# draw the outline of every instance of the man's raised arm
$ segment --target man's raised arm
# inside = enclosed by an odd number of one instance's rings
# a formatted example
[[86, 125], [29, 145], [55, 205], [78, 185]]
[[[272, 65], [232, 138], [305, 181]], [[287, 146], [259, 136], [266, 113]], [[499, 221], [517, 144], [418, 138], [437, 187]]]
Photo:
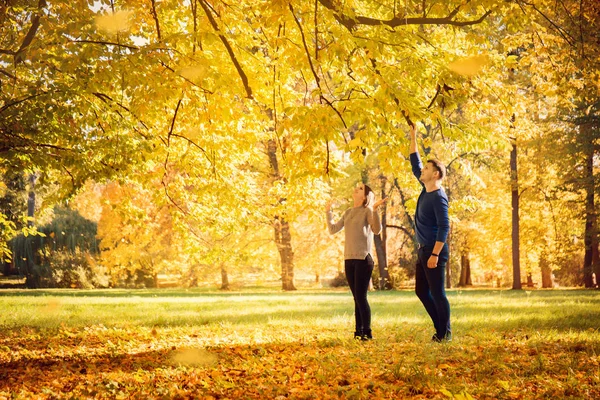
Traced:
[[411, 142], [410, 143], [409, 154], [416, 153], [417, 153], [416, 134], [415, 127], [414, 125], [410, 125], [410, 138]]
[[414, 123], [410, 127], [410, 138], [411, 142], [410, 143], [409, 154], [411, 165], [412, 171], [414, 175], [417, 179], [423, 186], [423, 184], [420, 180], [421, 172], [423, 165], [418, 152], [417, 148], [416, 137], [416, 133]]

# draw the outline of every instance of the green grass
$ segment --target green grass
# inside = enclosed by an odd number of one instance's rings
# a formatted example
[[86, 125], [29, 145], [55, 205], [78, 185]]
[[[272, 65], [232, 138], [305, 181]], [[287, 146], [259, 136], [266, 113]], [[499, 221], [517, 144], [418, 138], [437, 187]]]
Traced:
[[287, 293], [256, 290], [226, 293], [203, 290], [160, 290], [131, 291], [109, 290], [79, 291], [68, 290], [0, 291], [0, 385], [0, 396], [54, 398], [277, 398], [390, 398], [412, 396], [437, 399], [470, 395], [479, 398], [588, 398], [600, 396], [600, 292], [581, 290], [539, 291], [451, 290], [448, 294], [452, 309], [453, 343], [431, 344], [432, 324], [413, 291], [371, 292], [369, 298], [373, 315], [374, 342], [353, 342], [353, 303], [348, 290], [316, 290]]

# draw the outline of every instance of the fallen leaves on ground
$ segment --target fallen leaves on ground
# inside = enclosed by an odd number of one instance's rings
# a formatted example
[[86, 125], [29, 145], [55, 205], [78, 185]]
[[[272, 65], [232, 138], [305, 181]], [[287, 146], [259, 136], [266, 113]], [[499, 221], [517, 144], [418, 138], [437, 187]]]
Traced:
[[99, 325], [80, 329], [64, 327], [56, 330], [21, 329], [0, 333], [0, 399], [65, 398], [94, 398], [245, 399], [260, 398], [283, 399], [384, 399], [410, 397], [417, 398], [496, 399], [547, 398], [600, 398], [600, 343], [566, 335], [549, 337], [514, 331], [494, 334], [483, 342], [476, 336], [467, 335], [448, 344], [428, 343], [426, 332], [388, 332], [372, 342], [353, 341], [334, 329], [313, 336], [306, 331], [281, 332], [270, 340], [257, 332], [232, 330], [218, 334], [206, 327], [152, 328], [145, 327], [111, 328]]

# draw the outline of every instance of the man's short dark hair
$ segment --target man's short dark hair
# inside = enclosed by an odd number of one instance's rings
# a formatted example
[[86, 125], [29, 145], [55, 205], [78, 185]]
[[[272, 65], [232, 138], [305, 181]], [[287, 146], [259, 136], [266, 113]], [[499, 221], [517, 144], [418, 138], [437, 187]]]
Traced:
[[443, 163], [436, 159], [431, 159], [427, 161], [427, 162], [432, 164], [434, 167], [439, 173], [439, 179], [443, 179], [446, 175], [446, 169]]

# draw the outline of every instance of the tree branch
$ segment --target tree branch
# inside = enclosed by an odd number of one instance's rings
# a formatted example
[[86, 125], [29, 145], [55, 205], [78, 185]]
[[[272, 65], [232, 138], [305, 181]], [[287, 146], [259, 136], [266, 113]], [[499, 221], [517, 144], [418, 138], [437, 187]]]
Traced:
[[251, 87], [249, 85], [248, 77], [247, 77], [235, 55], [231, 46], [225, 37], [221, 32], [216, 22], [208, 5], [205, 0], [200, 0], [200, 4], [204, 11], [208, 19], [214, 30], [217, 32], [220, 39], [224, 45], [239, 75], [242, 81], [246, 94], [249, 99], [254, 99]]
[[559, 26], [534, 5], [536, 4], [523, 1], [523, 5], [524, 4], [531, 7], [556, 29], [558, 33], [562, 36], [569, 46], [575, 47], [575, 39], [567, 32]]
[[206, 89], [199, 85], [182, 75], [177, 73], [174, 69], [162, 61], [160, 59], [159, 62], [164, 68], [177, 75], [191, 85], [200, 89], [203, 93], [208, 94], [215, 94], [211, 91]]
[[18, 80], [18, 78], [12, 74], [5, 70], [1, 68], [0, 69], [0, 73], [1, 73], [6, 76], [12, 79], [17, 80]]
[[314, 67], [310, 54], [303, 29], [301, 24], [294, 12], [293, 7], [290, 2], [289, 7], [290, 11], [300, 31], [304, 48], [307, 56], [311, 71], [315, 79], [317, 85], [320, 90], [319, 96], [321, 100], [325, 101], [326, 104], [333, 109], [340, 119], [346, 129], [348, 128], [346, 123], [341, 113], [335, 107], [332, 102], [323, 95], [323, 91], [320, 83], [320, 79]]
[[[5, 104], [4, 106], [0, 108], [0, 114], [1, 114], [9, 108], [31, 99], [48, 94], [50, 94], [47, 92], [43, 92], [41, 93], [35, 94], [24, 98], [19, 100], [14, 101], [10, 103]], [[55, 92], [53, 93], [57, 93], [59, 92]]]
[[[149, 129], [145, 122], [132, 112], [129, 108], [114, 100], [109, 96], [103, 93], [96, 92], [91, 93], [105, 103], [111, 102], [115, 104], [123, 109], [129, 113], [146, 129]], [[147, 140], [150, 138], [137, 129], [135, 128], [133, 129], [145, 139]], [[121, 118], [126, 119], [119, 111], [115, 111]]]
[[[165, 194], [167, 198], [178, 210], [182, 212], [183, 215], [189, 215], [189, 213], [182, 208], [178, 203], [176, 203], [169, 193], [167, 184], [164, 180], [164, 175], [162, 180], [161, 181], [162, 186], [163, 184]], [[165, 174], [166, 176], [166, 171]]]
[[397, 229], [403, 231], [407, 235], [411, 237], [414, 235], [414, 232], [412, 232], [407, 228], [403, 226], [394, 225], [386, 224], [387, 229], [388, 228], [392, 228]]
[[179, 99], [173, 116], [169, 132], [168, 131], [167, 142], [167, 146], [170, 146], [170, 139], [173, 133], [174, 126], [176, 121], [177, 115], [182, 102], [182, 99]]
[[305, 49], [310, 67], [310, 68], [315, 79], [317, 85], [322, 93], [322, 89], [320, 83], [320, 79], [314, 67], [310, 54], [303, 29], [299, 21], [294, 12], [294, 9], [291, 3], [289, 5], [289, 9], [300, 31], [304, 49]]
[[480, 23], [491, 14], [491, 11], [487, 11], [479, 18], [475, 20], [463, 21], [458, 21], [453, 19], [459, 11], [460, 6], [455, 9], [445, 17], [434, 18], [422, 17], [412, 17], [408, 18], [403, 16], [394, 16], [392, 19], [386, 20], [362, 16], [358, 16], [350, 17], [344, 14], [339, 8], [334, 0], [318, 0], [322, 5], [333, 12], [336, 20], [350, 31], [354, 30], [359, 25], [376, 26], [380, 26], [384, 25], [393, 28], [400, 26], [413, 25], [443, 25], [464, 26], [475, 25]]
[[[2, 136], [10, 137], [8, 145], [0, 145], [0, 153], [5, 152], [16, 149], [21, 149], [18, 151], [25, 151], [24, 149], [44, 148], [67, 152], [73, 152], [73, 149], [63, 147], [55, 145], [42, 143], [38, 143], [28, 138], [12, 133], [6, 133]], [[22, 143], [16, 143], [15, 139], [19, 140]]]
[[317, 61], [319, 56], [318, 53], [319, 48], [318, 37], [318, 32], [319, 34], [318, 27], [318, 0], [315, 0], [314, 7], [314, 15], [315, 35], [315, 58]]
[[121, 47], [133, 50], [139, 50], [139, 47], [117, 43], [111, 42], [102, 41], [90, 40], [71, 40], [68, 42], [73, 43], [88, 43], [92, 44], [109, 45]]
[[427, 107], [427, 110], [429, 110], [433, 105], [435, 101], [439, 95], [441, 91], [441, 86], [438, 84], [436, 88], [436, 93], [430, 103]]
[[406, 198], [404, 193], [400, 187], [397, 178], [395, 178], [393, 182], [393, 185], [397, 188], [401, 198], [401, 202], [405, 210], [406, 217], [410, 224], [413, 228], [414, 229], [415, 224], [413, 220], [410, 216], [406, 211]]
[[151, 0], [152, 6], [152, 12], [153, 18], [155, 22], [157, 31], [158, 40], [159, 42], [162, 41], [161, 36], [160, 26], [158, 17], [156, 9], [156, 0]]
[[187, 214], [174, 200], [170, 195], [168, 191], [168, 185], [165, 179], [167, 175], [168, 169], [168, 162], [170, 155], [170, 140], [174, 127], [176, 119], [182, 100], [183, 99], [179, 99], [172, 120], [169, 132], [168, 133], [166, 145], [167, 147], [167, 152], [164, 163], [164, 169], [165, 171], [161, 180], [161, 184], [163, 185], [165, 194], [169, 201], [174, 205], [181, 211], [186, 215]]
[[326, 148], [327, 154], [325, 171], [326, 175], [329, 175], [330, 169], [329, 171], [330, 159], [330, 153], [329, 142], [326, 137], [325, 142], [326, 140]]
[[[413, 127], [415, 126], [413, 122], [408, 114], [405, 110], [402, 110], [402, 114], [406, 121], [409, 126]], [[383, 80], [383, 76], [379, 70], [378, 71], [376, 60], [372, 58], [370, 58], [373, 67], [377, 75], [381, 77], [382, 81]], [[397, 106], [400, 106], [400, 102], [398, 98], [393, 94], [392, 94], [394, 102], [395, 102]]]
[[22, 43], [20, 47], [14, 55], [14, 61], [15, 65], [25, 60], [25, 50], [31, 43], [35, 37], [40, 24], [40, 17], [41, 9], [46, 6], [46, 0], [39, 0], [38, 5], [38, 13], [32, 17], [32, 24]]
[[192, 140], [182, 135], [171, 133], [171, 135], [170, 136], [178, 138], [180, 138], [186, 141], [190, 144], [199, 149], [204, 154], [208, 161], [212, 163], [210, 159], [207, 154], [206, 150], [202, 147], [196, 143]]
[[[181, 103], [181, 99], [180, 98], [176, 107], [169, 132], [167, 138], [166, 142], [163, 140], [167, 148], [167, 151], [165, 159], [164, 164], [165, 173], [163, 177], [163, 185], [164, 183], [164, 176], [166, 176], [167, 172], [168, 161], [170, 156], [170, 140], [172, 132], [179, 108]], [[165, 187], [165, 192], [166, 190], [166, 185]]]

